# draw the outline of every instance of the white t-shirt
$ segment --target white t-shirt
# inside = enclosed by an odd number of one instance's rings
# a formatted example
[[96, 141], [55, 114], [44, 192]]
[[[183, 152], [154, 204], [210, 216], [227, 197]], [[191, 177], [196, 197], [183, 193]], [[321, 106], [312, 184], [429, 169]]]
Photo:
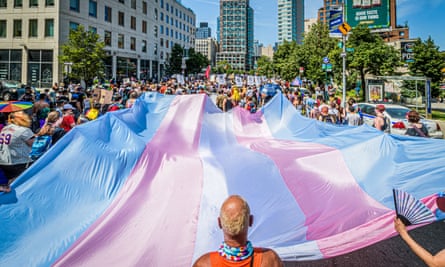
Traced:
[[28, 163], [30, 161], [29, 154], [32, 148], [25, 142], [30, 139], [34, 136], [34, 135], [30, 128], [19, 126], [15, 124], [9, 124], [3, 128], [0, 134], [0, 148], [4, 152], [9, 152], [11, 158], [11, 162], [5, 162], [4, 159], [0, 158], [0, 164], [7, 165], [12, 165]]

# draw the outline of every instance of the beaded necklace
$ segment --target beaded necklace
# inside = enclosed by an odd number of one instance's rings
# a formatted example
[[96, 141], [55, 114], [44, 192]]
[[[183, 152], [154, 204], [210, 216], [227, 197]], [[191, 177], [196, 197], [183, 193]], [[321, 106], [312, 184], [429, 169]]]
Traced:
[[242, 261], [248, 258], [252, 255], [254, 250], [252, 245], [250, 241], [248, 241], [246, 245], [247, 246], [237, 247], [232, 247], [223, 242], [218, 250], [220, 256], [224, 257], [229, 260], [234, 261]]

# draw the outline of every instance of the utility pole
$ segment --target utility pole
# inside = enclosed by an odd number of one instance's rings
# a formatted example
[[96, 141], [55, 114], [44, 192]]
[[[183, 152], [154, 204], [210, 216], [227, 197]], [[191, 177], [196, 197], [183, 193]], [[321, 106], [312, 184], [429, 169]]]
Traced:
[[346, 106], [346, 55], [347, 57], [346, 48], [346, 41], [348, 32], [352, 29], [350, 25], [345, 21], [345, 5], [343, 2], [342, 14], [343, 12], [343, 22], [338, 28], [342, 34], [342, 41], [343, 43], [341, 56], [343, 65], [342, 70], [342, 80], [343, 86], [342, 95], [342, 107], [345, 108]]

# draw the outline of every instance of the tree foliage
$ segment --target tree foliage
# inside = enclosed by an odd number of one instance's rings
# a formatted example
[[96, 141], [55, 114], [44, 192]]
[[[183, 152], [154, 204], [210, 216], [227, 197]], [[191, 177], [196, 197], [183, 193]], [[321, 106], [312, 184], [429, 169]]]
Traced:
[[[330, 57], [331, 52], [336, 49], [337, 41], [329, 36], [329, 30], [326, 24], [318, 22], [312, 26], [310, 31], [305, 35], [303, 43], [298, 51], [297, 58], [297, 64], [305, 68], [305, 77], [314, 82], [318, 84], [325, 83], [326, 78], [326, 74], [322, 67], [324, 57]], [[332, 70], [335, 72], [335, 69]]]
[[189, 51], [188, 56], [188, 60], [186, 61], [187, 71], [189, 73], [198, 73], [202, 72], [202, 69], [207, 67], [209, 65], [209, 61], [207, 57], [191, 48]]
[[362, 89], [364, 89], [365, 84], [365, 76], [368, 74], [377, 75], [389, 75], [393, 74], [396, 67], [400, 66], [400, 53], [393, 47], [385, 44], [382, 38], [376, 34], [372, 34], [366, 25], [358, 25], [353, 31], [347, 43], [347, 45], [354, 48], [354, 52], [348, 55], [348, 68], [358, 72], [358, 76], [361, 81]]
[[408, 64], [409, 71], [412, 76], [423, 76], [431, 79], [432, 94], [434, 97], [440, 95], [439, 86], [443, 76], [441, 72], [442, 69], [445, 68], [445, 55], [439, 51], [439, 47], [435, 45], [433, 41], [430, 36], [427, 40], [423, 41], [418, 38], [413, 48], [414, 56], [414, 61]]
[[170, 75], [182, 73], [181, 64], [182, 66], [182, 60], [184, 56], [184, 50], [180, 44], [175, 43], [172, 48], [171, 51], [170, 56], [166, 64], [166, 68], [165, 70], [167, 75]]
[[298, 53], [298, 45], [295, 41], [289, 42], [285, 41], [284, 43], [279, 46], [273, 57], [273, 63], [278, 75], [283, 79], [287, 80], [291, 80], [295, 78], [299, 67], [296, 62], [296, 57]]
[[86, 31], [81, 24], [77, 29], [70, 31], [68, 41], [61, 46], [62, 54], [59, 59], [62, 64], [67, 63], [71, 64], [71, 73], [65, 73], [68, 78], [72, 79], [85, 80], [89, 85], [94, 77], [103, 77], [104, 72], [104, 60], [107, 56], [103, 46], [105, 46], [104, 42], [100, 40], [100, 36], [92, 31]]
[[170, 56], [168, 61], [166, 64], [166, 74], [170, 75], [182, 73], [182, 67], [183, 59], [185, 59], [186, 66], [185, 73], [200, 73], [202, 69], [208, 66], [209, 62], [207, 58], [203, 55], [201, 53], [197, 52], [192, 48], [186, 50], [182, 46], [178, 44], [174, 44], [172, 48]]
[[272, 77], [274, 73], [274, 67], [273, 62], [269, 57], [265, 56], [262, 56], [257, 59], [257, 69], [256, 71], [257, 75]]

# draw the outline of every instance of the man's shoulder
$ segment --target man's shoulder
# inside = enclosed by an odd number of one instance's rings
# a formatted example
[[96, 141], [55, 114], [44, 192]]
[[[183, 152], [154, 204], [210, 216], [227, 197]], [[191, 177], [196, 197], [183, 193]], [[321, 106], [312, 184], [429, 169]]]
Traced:
[[206, 267], [211, 266], [210, 256], [211, 252], [203, 255], [201, 257], [197, 259], [193, 265], [193, 267]]
[[262, 250], [262, 262], [261, 266], [276, 267], [282, 267], [283, 265], [283, 264], [280, 258], [276, 252], [274, 250], [266, 248], [258, 248]]

